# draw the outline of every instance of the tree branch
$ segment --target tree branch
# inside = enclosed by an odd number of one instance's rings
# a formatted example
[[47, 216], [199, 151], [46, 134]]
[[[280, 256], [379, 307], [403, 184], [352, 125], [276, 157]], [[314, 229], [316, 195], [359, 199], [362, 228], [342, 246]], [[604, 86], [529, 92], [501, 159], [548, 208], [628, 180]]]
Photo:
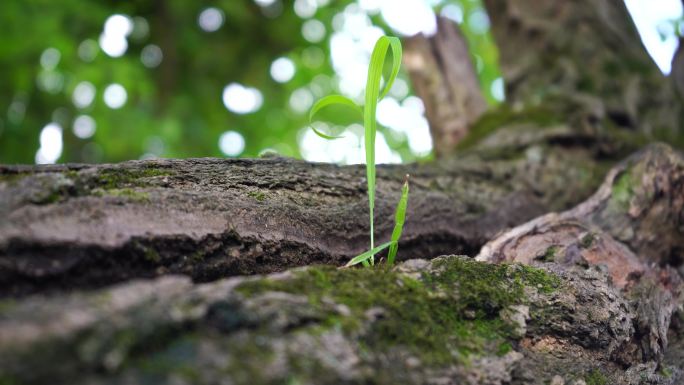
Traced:
[[[256, 160], [230, 160], [208, 159], [132, 161], [114, 165], [0, 166], [0, 272], [2, 296], [80, 287], [97, 287], [133, 277], [148, 277], [171, 273], [185, 273], [202, 282], [229, 275], [263, 273], [314, 263], [342, 264], [368, 248], [364, 170], [361, 166], [342, 167], [276, 158]], [[498, 147], [490, 143], [462, 153], [457, 158], [430, 165], [382, 166], [378, 168], [376, 235], [379, 242], [389, 238], [393, 225], [393, 213], [405, 174], [412, 175], [406, 226], [397, 258], [418, 257], [427, 258], [451, 252], [472, 253], [499, 231], [553, 209], [566, 208], [592, 193], [603, 174], [592, 149], [568, 144], [550, 144], [554, 135], [534, 137], [524, 146]], [[526, 156], [526, 146], [545, 143], [554, 148]], [[566, 178], [575, 179], [574, 189], [567, 189]]]
[[481, 92], [476, 72], [471, 61], [467, 43], [456, 25], [446, 18], [438, 17], [437, 22], [438, 29], [435, 35], [430, 37], [419, 35], [404, 39], [405, 51], [404, 61], [416, 93], [424, 102], [426, 109], [426, 116], [430, 124], [430, 131], [433, 139], [435, 155], [441, 158], [452, 153], [457, 145], [466, 135], [470, 126], [478, 119], [487, 108], [487, 104]]

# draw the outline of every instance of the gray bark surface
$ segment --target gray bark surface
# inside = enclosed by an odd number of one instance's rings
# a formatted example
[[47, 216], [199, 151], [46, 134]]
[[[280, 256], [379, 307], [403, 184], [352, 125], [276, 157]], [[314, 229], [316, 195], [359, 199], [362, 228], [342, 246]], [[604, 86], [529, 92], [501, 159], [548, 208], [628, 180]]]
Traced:
[[[376, 240], [388, 240], [393, 224], [393, 212], [405, 174], [411, 174], [411, 194], [398, 265], [391, 269], [340, 269], [336, 268], [368, 248], [365, 168], [306, 163], [286, 158], [153, 160], [104, 165], [0, 166], [0, 384], [526, 384], [581, 385], [684, 384], [684, 157], [675, 147], [681, 143], [680, 55], [676, 58], [674, 79], [663, 78], [643, 50], [622, 2], [555, 2], [486, 0], [507, 86], [507, 103], [468, 123], [468, 133], [457, 145], [457, 151], [429, 164], [378, 167]], [[651, 143], [660, 138], [673, 145]]]
[[[194, 283], [187, 277], [170, 275], [150, 280], [133, 280], [108, 288], [3, 301], [0, 315], [0, 369], [9, 383], [127, 384], [132, 383], [255, 384], [288, 383], [312, 384], [363, 383], [394, 384], [680, 384], [684, 380], [682, 263], [670, 251], [682, 246], [684, 206], [684, 156], [664, 145], [652, 146], [613, 168], [595, 195], [570, 210], [557, 214], [547, 214], [501, 234], [484, 247], [477, 259], [453, 256], [407, 261], [392, 269], [338, 269], [330, 267], [307, 267], [266, 276], [222, 278], [209, 283]], [[657, 247], [639, 230], [642, 226], [659, 226]], [[502, 259], [536, 266], [502, 264]], [[627, 174], [635, 183], [623, 185]]]
[[[281, 158], [228, 160], [210, 159], [132, 161], [116, 165], [0, 166], [0, 244], [0, 297], [63, 289], [96, 287], [137, 277], [149, 277], [172, 273], [187, 274], [197, 281], [207, 281], [226, 276], [271, 272], [314, 263], [342, 264], [368, 248], [368, 234], [365, 171], [362, 166], [340, 167]], [[523, 143], [485, 144], [483, 149], [465, 152], [453, 159], [430, 165], [379, 166], [376, 208], [376, 235], [379, 242], [388, 239], [393, 225], [393, 214], [405, 173], [411, 175], [411, 196], [399, 259], [428, 258], [454, 252], [474, 255], [479, 247], [501, 230], [552, 210], [567, 208], [592, 193], [603, 175], [599, 164], [610, 164], [610, 158], [595, 160], [592, 147], [553, 143], [554, 138], [573, 135], [569, 127], [556, 126], [546, 131], [530, 121], [528, 129], [537, 131]], [[566, 189], [565, 178], [576, 180], [572, 190]], [[509, 130], [520, 131], [520, 125], [513, 123]]]

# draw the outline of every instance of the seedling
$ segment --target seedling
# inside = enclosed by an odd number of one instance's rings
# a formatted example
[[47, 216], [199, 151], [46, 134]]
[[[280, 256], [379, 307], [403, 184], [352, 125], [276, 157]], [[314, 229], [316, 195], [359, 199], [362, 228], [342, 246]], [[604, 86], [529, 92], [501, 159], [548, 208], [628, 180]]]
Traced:
[[[385, 249], [389, 248], [387, 261], [388, 265], [393, 265], [398, 249], [398, 242], [403, 228], [408, 198], [408, 174], [403, 186], [400, 200], [395, 213], [395, 226], [390, 241], [375, 247], [374, 242], [374, 222], [373, 218], [375, 197], [376, 171], [375, 156], [375, 143], [377, 127], [376, 118], [377, 103], [389, 92], [398, 73], [401, 63], [402, 49], [400, 40], [395, 37], [382, 36], [377, 41], [372, 53], [368, 71], [365, 96], [365, 102], [363, 109], [350, 99], [341, 95], [332, 95], [324, 97], [315, 103], [311, 109], [308, 120], [312, 121], [315, 114], [324, 107], [336, 104], [350, 107], [362, 115], [364, 124], [365, 152], [370, 224], [370, 246], [369, 250], [353, 258], [346, 266], [351, 266], [362, 262], [365, 266], [374, 265], [376, 254]], [[380, 90], [383, 68], [388, 50], [392, 50], [392, 65], [390, 75], [382, 92]], [[326, 134], [312, 127], [313, 131], [319, 136], [328, 140], [333, 140], [342, 137]]]

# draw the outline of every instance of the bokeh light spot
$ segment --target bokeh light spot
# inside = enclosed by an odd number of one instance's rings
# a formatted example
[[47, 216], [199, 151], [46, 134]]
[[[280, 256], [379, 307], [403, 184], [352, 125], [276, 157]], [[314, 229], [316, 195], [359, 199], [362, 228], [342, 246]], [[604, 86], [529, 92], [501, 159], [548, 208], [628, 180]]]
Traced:
[[96, 123], [94, 119], [90, 116], [86, 115], [81, 115], [75, 118], [74, 120], [72, 129], [75, 136], [81, 139], [86, 139], [91, 137], [95, 134], [96, 128]]
[[470, 27], [471, 31], [477, 34], [483, 34], [487, 32], [490, 28], [490, 24], [489, 17], [483, 9], [476, 9], [469, 15], [468, 20]]
[[105, 104], [109, 107], [113, 109], [117, 109], [123, 107], [127, 100], [127, 93], [125, 89], [122, 85], [116, 83], [112, 83], [106, 87], [103, 95]]
[[130, 35], [131, 38], [135, 40], [141, 40], [147, 37], [149, 33], [149, 25], [148, 21], [144, 18], [139, 16], [133, 17], [133, 29]]
[[237, 83], [231, 83], [224, 88], [222, 96], [222, 99], [225, 106], [229, 111], [239, 114], [245, 114], [255, 112], [260, 108], [263, 102], [263, 97], [261, 93], [258, 89], [244, 86]]
[[272, 78], [279, 83], [283, 83], [287, 82], [292, 79], [295, 73], [295, 67], [293, 62], [288, 58], [282, 57], [275, 60], [272, 64], [270, 68], [270, 73]]
[[228, 156], [237, 156], [241, 154], [244, 150], [245, 146], [245, 139], [239, 132], [235, 131], [226, 131], [220, 136], [219, 141], [219, 147], [222, 153]]
[[109, 35], [105, 33], [102, 33], [99, 38], [99, 44], [101, 48], [105, 53], [111, 57], [120, 57], [124, 55], [128, 47], [128, 43], [124, 35]]
[[313, 0], [295, 0], [294, 5], [294, 10], [297, 15], [301, 18], [309, 18], [314, 16], [317, 10], [317, 3]]
[[107, 18], [104, 25], [104, 33], [112, 36], [119, 35], [125, 37], [129, 35], [133, 31], [134, 25], [132, 20], [127, 16], [120, 14], [114, 14]]
[[96, 90], [95, 86], [91, 83], [87, 81], [82, 81], [75, 86], [72, 96], [72, 100], [75, 106], [82, 109], [87, 107], [91, 105], [95, 97]]
[[153, 44], [151, 44], [144, 47], [141, 52], [141, 61], [145, 67], [150, 68], [154, 68], [160, 65], [163, 59], [163, 54], [161, 48]]
[[59, 62], [61, 57], [61, 53], [56, 49], [51, 47], [43, 51], [40, 58], [40, 63], [44, 70], [51, 70], [55, 69]]
[[436, 31], [436, 22], [434, 14], [430, 6], [427, 2], [420, 0], [404, 0], [400, 7], [393, 1], [383, 1], [381, 8], [381, 14], [383, 18], [394, 31], [401, 35], [410, 36], [420, 33], [428, 35], [433, 35]]
[[314, 101], [314, 97], [311, 91], [306, 88], [299, 88], [294, 91], [291, 95], [289, 101], [290, 108], [295, 112], [301, 114], [306, 113], [312, 105]]
[[38, 164], [51, 164], [56, 162], [62, 154], [63, 146], [62, 127], [53, 122], [45, 126], [41, 131], [39, 138], [40, 147], [35, 156], [35, 162]]
[[382, 1], [380, 0], [358, 0], [358, 3], [362, 10], [371, 14], [372, 14], [376, 13], [380, 11]]
[[133, 31], [134, 25], [132, 20], [127, 16], [119, 14], [113, 14], [105, 21], [103, 33], [99, 36], [99, 45], [105, 53], [111, 57], [120, 57], [125, 53], [128, 47], [127, 36]]
[[37, 81], [38, 87], [42, 90], [51, 94], [56, 94], [60, 92], [63, 88], [64, 82], [64, 77], [61, 73], [54, 71], [50, 71], [44, 70], [38, 73]]
[[440, 15], [451, 20], [460, 24], [463, 22], [464, 15], [463, 10], [459, 5], [455, 4], [448, 4], [441, 9]]
[[493, 98], [499, 101], [503, 101], [505, 98], [504, 82], [502, 78], [500, 77], [491, 82], [490, 91], [492, 95]]
[[302, 28], [302, 35], [304, 39], [312, 43], [317, 43], [323, 40], [325, 36], [326, 30], [325, 25], [318, 20], [312, 19], [303, 23]]
[[203, 10], [200, 14], [198, 18], [198, 23], [201, 29], [207, 32], [213, 32], [218, 30], [222, 25], [224, 21], [224, 15], [223, 11], [214, 7], [210, 7]]

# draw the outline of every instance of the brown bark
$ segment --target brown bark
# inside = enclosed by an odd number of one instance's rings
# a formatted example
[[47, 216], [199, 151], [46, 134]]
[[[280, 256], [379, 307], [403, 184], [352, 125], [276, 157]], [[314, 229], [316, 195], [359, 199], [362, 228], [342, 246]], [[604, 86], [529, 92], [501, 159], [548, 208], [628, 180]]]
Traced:
[[680, 99], [684, 97], [684, 46], [682, 43], [683, 39], [680, 37], [679, 41], [679, 45], [672, 60], [671, 67], [671, 74], [670, 76]]
[[643, 47], [637, 32], [622, 1], [589, 1], [486, 0], [485, 4], [492, 21], [492, 30], [500, 52], [500, 61], [505, 83], [508, 102], [514, 105], [548, 104], [555, 99], [559, 104], [567, 105], [569, 101], [597, 115], [608, 117], [612, 125], [639, 131], [646, 137], [671, 141], [678, 140], [683, 134], [680, 123], [681, 103], [674, 96], [672, 84], [660, 72]]
[[486, 244], [478, 255], [477, 260], [500, 263], [505, 261], [536, 265], [559, 265], [570, 271], [585, 270], [592, 267], [602, 269], [609, 277], [612, 285], [621, 290], [623, 296], [630, 298], [636, 309], [634, 328], [639, 337], [634, 337], [617, 351], [606, 351], [605, 359], [616, 364], [632, 365], [636, 362], [661, 362], [667, 349], [672, 315], [681, 310], [684, 302], [682, 253], [684, 249], [684, 157], [665, 146], [659, 145], [651, 147], [632, 157], [613, 169], [595, 195], [577, 207], [559, 214], [551, 213], [509, 230]]
[[[560, 214], [548, 214], [505, 233], [485, 247], [478, 258], [498, 262], [503, 259], [535, 264], [543, 270], [478, 262], [464, 256], [409, 261], [392, 270], [310, 268], [261, 277], [238, 277], [197, 285], [182, 277], [161, 277], [154, 280], [129, 282], [102, 290], [3, 303], [0, 330], [0, 373], [11, 383], [127, 384], [144, 382], [214, 384], [263, 384], [291, 382], [306, 384], [372, 383], [385, 384], [678, 384], [683, 381], [684, 331], [680, 322], [683, 301], [682, 278], [664, 250], [675, 250], [683, 241], [680, 217], [684, 214], [684, 156], [663, 145], [652, 146], [614, 168], [596, 194], [578, 206]], [[632, 250], [650, 249], [651, 241], [642, 237], [624, 237], [626, 227], [658, 226], [661, 237], [656, 254], [635, 254]], [[636, 178], [625, 195], [624, 177]]]
[[678, 94], [680, 98], [684, 97], [684, 47], [682, 44], [682, 39], [680, 38], [679, 42], [679, 46], [674, 56], [672, 61], [671, 72], [671, 77]]
[[405, 52], [404, 63], [410, 75], [415, 92], [424, 102], [426, 107], [426, 116], [430, 125], [430, 131], [433, 139], [435, 156], [441, 158], [453, 153], [456, 146], [466, 135], [470, 126], [486, 111], [487, 105], [481, 91], [476, 72], [472, 62], [467, 44], [457, 25], [447, 18], [437, 17], [437, 33], [429, 37], [418, 35], [404, 40]]
[[[499, 42], [510, 104], [487, 113], [475, 123], [455, 155], [429, 165], [381, 166], [378, 171], [377, 238], [382, 242], [391, 233], [393, 208], [405, 173], [413, 175], [407, 221], [399, 252], [404, 263], [392, 270], [309, 268], [261, 277], [225, 277], [270, 272], [317, 263], [339, 265], [367, 248], [364, 168], [313, 164], [280, 158], [231, 160], [204, 159], [137, 161], [114, 165], [0, 166], [0, 291], [5, 299], [0, 308], [0, 383], [242, 383], [573, 384], [681, 384], [684, 380], [683, 252], [684, 242], [684, 157], [664, 144], [651, 145], [616, 166], [618, 161], [655, 138], [677, 138], [679, 133], [680, 100], [673, 98], [673, 83], [661, 76], [643, 51], [621, 2], [554, 2], [486, 0], [495, 36]], [[440, 254], [476, 253], [480, 261], [454, 256], [430, 259]], [[503, 264], [514, 261], [540, 268]]]
[[[225, 160], [211, 159], [132, 161], [116, 165], [72, 166], [0, 167], [0, 262], [1, 292], [3, 296], [80, 287], [95, 287], [136, 277], [148, 277], [171, 273], [185, 273], [202, 282], [229, 275], [263, 273], [314, 263], [341, 264], [368, 248], [364, 169], [360, 166], [342, 167], [277, 158], [256, 160]], [[557, 141], [559, 136], [568, 139], [572, 133], [557, 126], [544, 135], [526, 138], [527, 142], [476, 147], [452, 159], [433, 165], [379, 166], [376, 211], [376, 235], [379, 242], [388, 239], [393, 227], [393, 214], [405, 173], [410, 174], [412, 183], [407, 220], [398, 258], [428, 258], [451, 252], [473, 254], [497, 232], [551, 210], [565, 209], [593, 192], [603, 174], [601, 165], [611, 163], [610, 158], [594, 159], [595, 147]], [[567, 189], [566, 178], [575, 180], [573, 189]], [[499, 132], [519, 130], [515, 123]]]

